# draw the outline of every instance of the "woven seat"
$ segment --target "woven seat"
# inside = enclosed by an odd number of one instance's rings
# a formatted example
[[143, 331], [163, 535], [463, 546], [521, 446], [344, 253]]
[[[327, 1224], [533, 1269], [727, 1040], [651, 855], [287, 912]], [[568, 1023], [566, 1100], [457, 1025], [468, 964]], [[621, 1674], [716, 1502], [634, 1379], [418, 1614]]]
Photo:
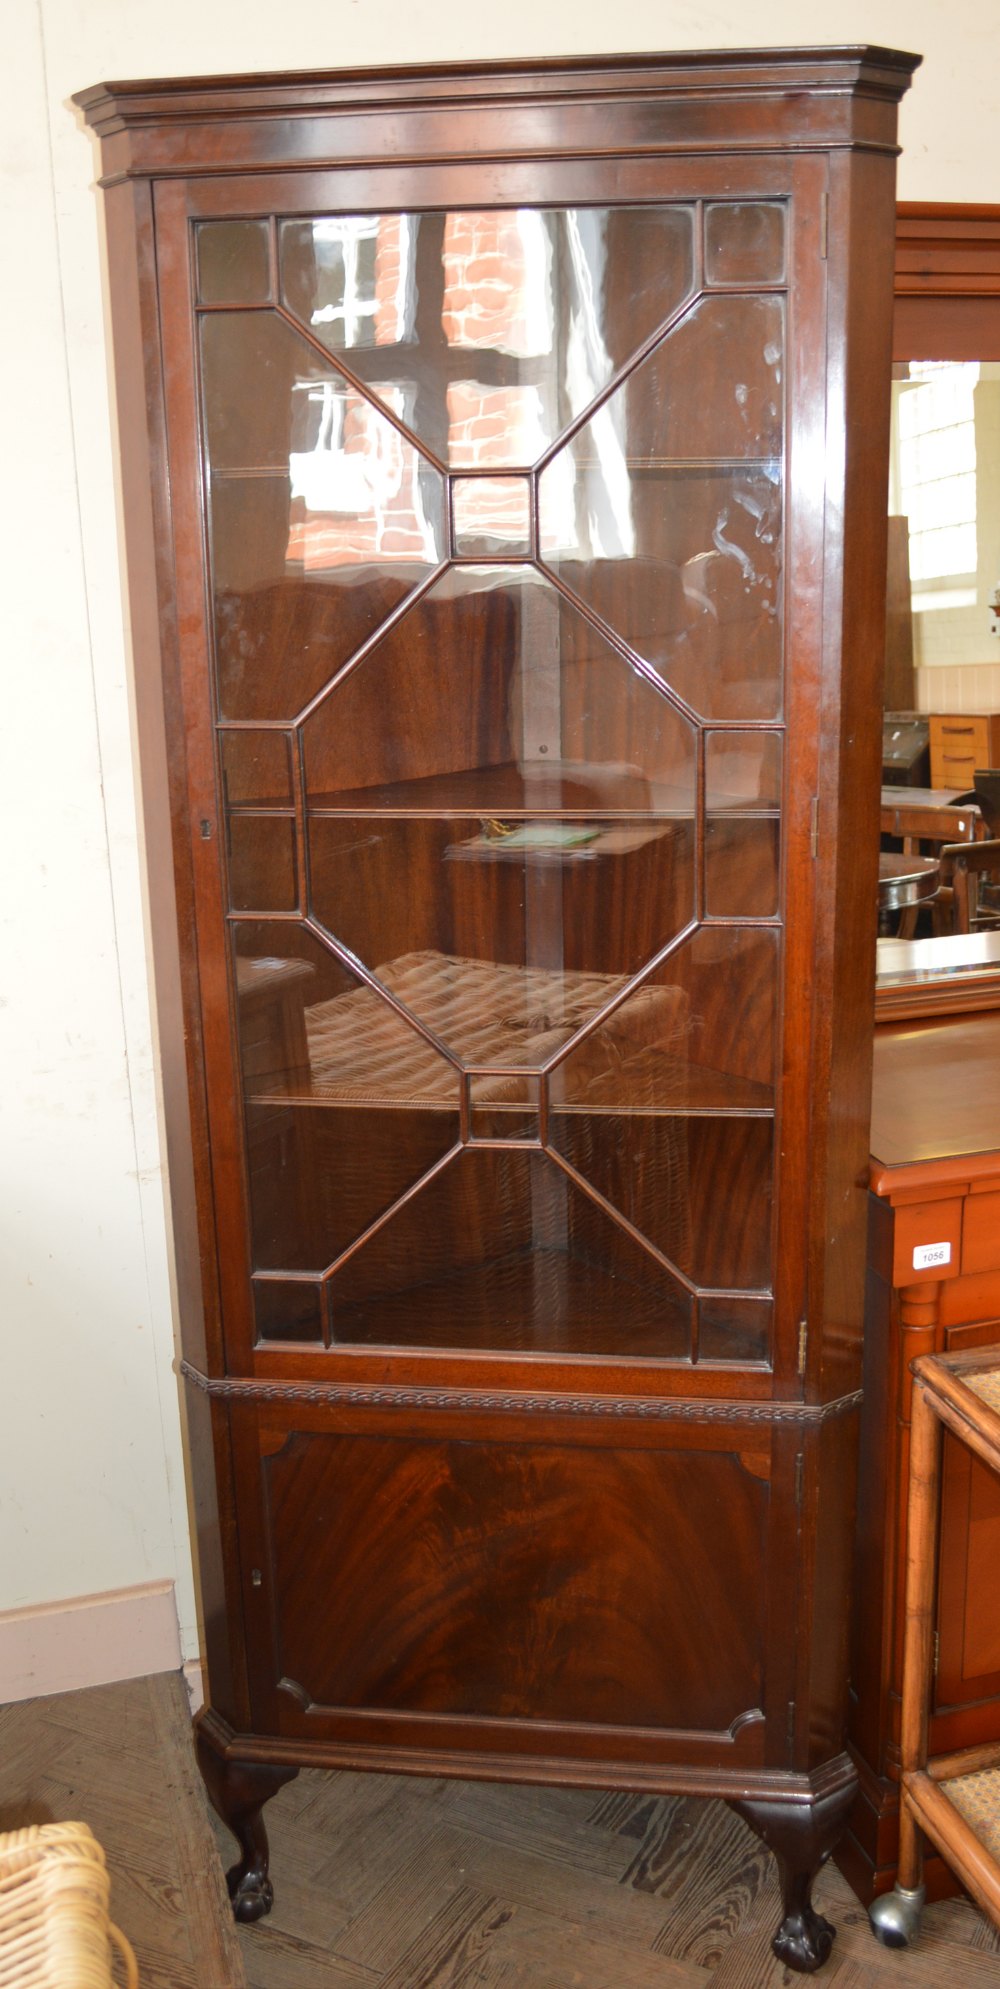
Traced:
[[0, 1837], [0, 1984], [3, 1989], [114, 1989], [110, 1955], [114, 1943], [123, 1959], [129, 1989], [136, 1989], [139, 1974], [130, 1944], [108, 1918], [109, 1882], [103, 1850], [84, 1824], [68, 1823], [29, 1828]]
[[[377, 980], [469, 1068], [494, 1070], [493, 1077], [477, 1081], [478, 1102], [499, 1103], [519, 1095], [518, 1079], [496, 1072], [496, 1066], [540, 1067], [625, 987], [628, 976], [529, 968], [424, 951], [399, 957], [375, 969]], [[378, 1099], [415, 1105], [455, 1100], [456, 1069], [378, 994], [364, 987], [305, 1010], [312, 1094], [341, 1102], [366, 1103]], [[588, 1095], [600, 1072], [642, 1053], [659, 1052], [661, 1076], [667, 1057], [680, 1080], [686, 1043], [687, 1003], [681, 989], [652, 987], [639, 989], [574, 1052], [563, 1080], [568, 1102]]]

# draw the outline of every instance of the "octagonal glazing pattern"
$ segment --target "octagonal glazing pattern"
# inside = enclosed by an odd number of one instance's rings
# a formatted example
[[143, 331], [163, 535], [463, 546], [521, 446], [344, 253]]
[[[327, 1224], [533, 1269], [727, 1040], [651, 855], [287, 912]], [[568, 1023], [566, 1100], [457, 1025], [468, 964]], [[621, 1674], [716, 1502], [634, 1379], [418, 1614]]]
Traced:
[[541, 552], [545, 563], [701, 717], [719, 719], [779, 719], [781, 712], [781, 603], [784, 302], [779, 295], [712, 294], [701, 299], [552, 458], [539, 478]]
[[259, 289], [260, 240], [246, 289], [228, 237], [203, 280], [202, 357], [229, 887], [242, 1063], [254, 1313], [263, 1340], [766, 1362], [772, 1314], [775, 1045], [781, 959], [782, 601], [785, 208], [768, 201], [691, 207], [522, 210], [277, 221], [279, 308], [249, 308]]
[[291, 1329], [317, 1314], [305, 1288], [271, 1289], [275, 1274], [308, 1275], [315, 1280], [432, 1170], [459, 1140], [460, 1100], [458, 1074], [445, 1057], [300, 923], [243, 920], [233, 925], [234, 972], [246, 1137], [252, 1271], [262, 1281], [259, 1313]]
[[443, 478], [377, 406], [354, 390], [302, 336], [274, 312], [213, 311], [202, 322], [202, 371], [208, 465], [216, 663], [220, 714], [232, 720], [293, 720], [331, 675], [437, 565], [448, 549]]
[[443, 465], [456, 469], [529, 467], [691, 292], [694, 268], [694, 209], [682, 204], [565, 209], [511, 208], [383, 215], [333, 215], [285, 221], [279, 231], [282, 302], [379, 399], [397, 398], [407, 426]]

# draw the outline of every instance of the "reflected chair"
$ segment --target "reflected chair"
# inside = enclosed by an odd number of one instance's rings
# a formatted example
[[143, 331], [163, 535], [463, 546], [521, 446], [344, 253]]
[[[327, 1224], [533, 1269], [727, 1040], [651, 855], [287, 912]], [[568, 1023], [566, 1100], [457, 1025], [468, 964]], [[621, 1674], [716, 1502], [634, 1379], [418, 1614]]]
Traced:
[[950, 894], [951, 931], [963, 934], [1000, 928], [1000, 836], [977, 842], [944, 844], [941, 849], [942, 889]]
[[1000, 836], [1000, 769], [984, 769], [975, 769], [973, 779], [975, 798], [990, 837]]
[[[984, 832], [978, 806], [952, 804], [946, 807], [890, 802], [882, 802], [880, 821], [881, 834], [901, 839], [903, 853], [940, 856], [972, 842]], [[935, 934], [954, 930], [952, 900], [951, 863], [942, 865], [942, 883], [930, 907]], [[896, 937], [906, 939], [914, 937], [919, 906], [911, 906], [901, 911]]]

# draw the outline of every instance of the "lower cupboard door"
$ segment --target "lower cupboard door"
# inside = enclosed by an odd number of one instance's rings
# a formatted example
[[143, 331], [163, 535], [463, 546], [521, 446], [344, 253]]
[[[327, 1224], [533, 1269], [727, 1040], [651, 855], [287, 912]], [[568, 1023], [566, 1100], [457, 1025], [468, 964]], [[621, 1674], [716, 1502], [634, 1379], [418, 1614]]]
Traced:
[[513, 1418], [511, 1435], [482, 1435], [455, 1412], [422, 1418], [419, 1433], [399, 1433], [399, 1411], [334, 1428], [302, 1427], [311, 1411], [262, 1416], [251, 1447], [261, 1496], [244, 1504], [239, 1528], [256, 1728], [344, 1746], [344, 1755], [419, 1747], [427, 1752], [748, 1762], [763, 1757], [764, 1569], [771, 1493], [769, 1435], [755, 1432], [737, 1452], [732, 1430], [621, 1428], [621, 1418], [577, 1417], [572, 1435], [525, 1432], [526, 1417]]

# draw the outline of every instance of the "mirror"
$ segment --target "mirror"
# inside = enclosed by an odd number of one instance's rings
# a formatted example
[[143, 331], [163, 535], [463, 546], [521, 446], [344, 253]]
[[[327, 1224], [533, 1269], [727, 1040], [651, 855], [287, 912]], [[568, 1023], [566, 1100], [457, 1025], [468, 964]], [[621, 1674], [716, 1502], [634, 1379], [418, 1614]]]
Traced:
[[[893, 420], [889, 469], [889, 572], [887, 576], [887, 722], [883, 752], [883, 830], [890, 801], [941, 816], [945, 839], [954, 834], [954, 823], [944, 823], [944, 804], [971, 795], [973, 770], [997, 760], [979, 744], [949, 783], [941, 756], [935, 752], [933, 714], [979, 722], [986, 743], [992, 738], [981, 721], [1000, 710], [1000, 361], [970, 358], [908, 358], [893, 365]], [[1000, 1003], [1000, 934], [951, 935], [937, 919], [932, 936], [880, 939], [877, 972], [877, 1019]], [[909, 844], [934, 852], [932, 840]], [[989, 833], [975, 818], [974, 834]]]

